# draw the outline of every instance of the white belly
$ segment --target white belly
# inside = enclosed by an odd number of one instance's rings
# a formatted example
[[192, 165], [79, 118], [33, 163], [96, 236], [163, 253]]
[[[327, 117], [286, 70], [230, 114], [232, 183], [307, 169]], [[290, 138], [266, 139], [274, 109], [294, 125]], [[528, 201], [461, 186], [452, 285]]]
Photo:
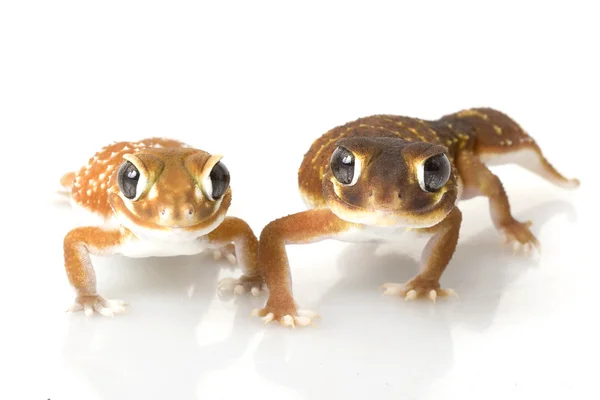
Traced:
[[125, 256], [134, 258], [153, 257], [165, 257], [185, 255], [191, 255], [198, 254], [210, 247], [207, 241], [200, 239], [181, 241], [163, 241], [147, 237], [141, 238], [138, 237], [130, 240], [123, 244], [116, 252]]
[[371, 242], [375, 243], [392, 242], [399, 242], [405, 240], [410, 240], [414, 238], [431, 236], [428, 234], [424, 234], [412, 229], [401, 227], [386, 227], [364, 226], [362, 229], [354, 228], [338, 235], [332, 238], [342, 241], [349, 242]]

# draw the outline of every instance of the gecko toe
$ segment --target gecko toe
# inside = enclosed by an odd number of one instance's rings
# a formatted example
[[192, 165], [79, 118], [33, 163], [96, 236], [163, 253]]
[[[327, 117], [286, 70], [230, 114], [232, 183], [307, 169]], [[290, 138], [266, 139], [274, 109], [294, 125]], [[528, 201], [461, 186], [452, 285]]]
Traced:
[[111, 308], [105, 307], [104, 306], [100, 304], [96, 304], [95, 306], [94, 304], [94, 310], [100, 314], [100, 315], [108, 317], [113, 317], [114, 315], [114, 313]]
[[219, 250], [215, 250], [212, 252], [213, 258], [215, 261], [219, 261], [222, 257], [223, 256], [221, 251]]
[[245, 289], [243, 285], [242, 285], [239, 284], [235, 286], [234, 291], [235, 294], [240, 295], [244, 294], [246, 290]]
[[94, 313], [94, 311], [92, 305], [88, 304], [85, 304], [83, 305], [84, 313], [87, 317], [91, 317]]
[[380, 287], [383, 291], [382, 295], [390, 295], [392, 296], [399, 295], [403, 292], [404, 285], [395, 283], [386, 283]]
[[278, 310], [267, 307], [263, 309], [255, 309], [251, 311], [251, 316], [261, 317], [265, 324], [266, 325], [273, 321], [277, 321], [281, 326], [294, 328], [308, 326], [308, 325], [315, 326], [314, 319], [321, 318], [316, 312], [303, 309], [296, 311], [292, 309], [282, 310]]
[[262, 318], [265, 324], [267, 324], [274, 320], [274, 315], [273, 313], [269, 313], [262, 317]]
[[70, 312], [75, 312], [83, 310], [84, 314], [88, 317], [92, 317], [95, 312], [103, 316], [112, 317], [118, 314], [124, 313], [127, 311], [125, 302], [121, 300], [108, 300], [96, 295], [92, 296], [79, 296], [74, 303], [66, 310]]
[[307, 317], [299, 316], [298, 317], [294, 317], [294, 320], [296, 324], [300, 326], [304, 326], [311, 325], [311, 318]]
[[317, 319], [322, 319], [322, 317], [317, 313], [313, 311], [305, 309], [299, 309], [297, 312], [297, 313], [300, 317], [304, 317], [310, 319], [310, 320]]
[[433, 289], [429, 292], [429, 297], [431, 301], [436, 302], [437, 295], [437, 291]]
[[409, 301], [414, 300], [417, 298], [417, 294], [416, 290], [410, 290], [406, 293], [405, 300], [405, 301]]
[[284, 326], [295, 328], [295, 323], [294, 318], [290, 315], [285, 315], [281, 320], [281, 324]]

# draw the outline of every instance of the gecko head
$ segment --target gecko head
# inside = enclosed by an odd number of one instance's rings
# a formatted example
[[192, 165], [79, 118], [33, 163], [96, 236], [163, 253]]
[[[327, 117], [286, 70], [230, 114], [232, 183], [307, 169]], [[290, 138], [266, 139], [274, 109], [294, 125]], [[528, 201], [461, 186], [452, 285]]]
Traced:
[[351, 137], [340, 140], [330, 159], [329, 169], [323, 180], [323, 194], [330, 209], [340, 218], [350, 222], [381, 226], [428, 227], [440, 223], [453, 208], [456, 202], [458, 192], [456, 171], [449, 159], [446, 149], [442, 146], [421, 142], [408, 142], [399, 138], [379, 137]]
[[109, 202], [122, 225], [134, 231], [142, 231], [146, 233], [160, 233], [187, 232], [200, 236], [213, 230], [222, 222], [231, 203], [230, 175], [224, 164], [220, 161], [222, 157], [217, 155], [211, 155], [201, 150], [177, 147], [167, 148], [147, 148], [132, 154], [124, 154], [122, 163], [110, 180]]

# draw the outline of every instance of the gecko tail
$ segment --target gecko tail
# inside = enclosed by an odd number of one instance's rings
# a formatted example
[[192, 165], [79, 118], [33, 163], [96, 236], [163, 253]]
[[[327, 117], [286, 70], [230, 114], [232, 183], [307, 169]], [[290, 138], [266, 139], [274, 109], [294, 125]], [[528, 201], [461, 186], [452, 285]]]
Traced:
[[515, 164], [532, 172], [560, 187], [571, 189], [577, 188], [580, 184], [579, 180], [567, 178], [557, 171], [545, 157], [537, 144], [518, 123], [500, 111], [489, 108], [473, 108], [443, 117], [442, 120], [453, 124], [458, 128], [472, 132], [475, 138], [474, 151], [486, 165]]
[[557, 186], [568, 189], [574, 189], [580, 186], [580, 181], [577, 179], [570, 179], [561, 174], [544, 156], [537, 145], [533, 144], [526, 147], [517, 148], [513, 151], [497, 152], [485, 152], [479, 153], [480, 159], [487, 165], [492, 165], [515, 164], [549, 181]]

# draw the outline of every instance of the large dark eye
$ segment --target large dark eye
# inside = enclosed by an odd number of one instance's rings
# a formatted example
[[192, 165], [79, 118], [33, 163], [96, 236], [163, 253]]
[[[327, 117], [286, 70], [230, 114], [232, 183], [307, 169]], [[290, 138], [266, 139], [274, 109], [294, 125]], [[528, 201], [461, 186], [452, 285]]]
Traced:
[[330, 162], [330, 168], [335, 178], [343, 185], [353, 185], [357, 180], [360, 173], [359, 162], [350, 151], [343, 147], [338, 147], [333, 153]]
[[443, 187], [449, 179], [451, 172], [451, 166], [449, 161], [445, 154], [437, 154], [427, 159], [420, 168], [422, 168], [419, 174], [419, 183], [423, 191], [433, 192], [437, 191]]
[[126, 198], [130, 199], [134, 199], [137, 194], [137, 190], [138, 182], [140, 178], [140, 174], [137, 168], [130, 162], [126, 161], [119, 168], [117, 177], [118, 185], [121, 191]]
[[222, 162], [218, 162], [213, 168], [209, 176], [209, 180], [210, 184], [207, 184], [206, 187], [207, 194], [211, 200], [217, 200], [223, 196], [227, 189], [229, 185], [230, 179], [230, 175], [228, 170]]

